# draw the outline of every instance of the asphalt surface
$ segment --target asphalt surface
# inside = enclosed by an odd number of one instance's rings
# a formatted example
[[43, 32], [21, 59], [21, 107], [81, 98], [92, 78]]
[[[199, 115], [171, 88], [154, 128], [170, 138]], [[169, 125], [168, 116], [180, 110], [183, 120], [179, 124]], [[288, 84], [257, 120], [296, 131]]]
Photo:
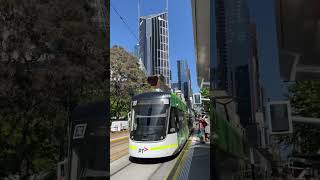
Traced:
[[123, 138], [125, 139], [119, 139], [118, 141], [112, 142], [110, 144], [110, 161], [112, 162], [128, 154], [128, 147], [129, 139], [127, 138]]
[[111, 140], [114, 139], [120, 138], [125, 136], [129, 136], [129, 134], [128, 130], [124, 131], [116, 132], [111, 132], [110, 134], [110, 138]]
[[111, 174], [111, 179], [114, 180], [141, 180], [156, 179], [154, 180], [160, 179], [162, 180], [166, 178], [166, 176], [174, 164], [175, 160], [174, 159], [170, 159], [166, 160], [161, 159], [145, 161], [139, 161], [129, 158], [129, 155], [127, 155], [123, 157], [117, 160], [118, 161], [111, 162], [111, 166], [110, 170]]
[[198, 137], [194, 133], [185, 145], [182, 151], [176, 156], [168, 158], [145, 160], [139, 160], [129, 157], [128, 153], [127, 154], [121, 153], [125, 151], [128, 152], [128, 143], [128, 139], [121, 141], [116, 142], [111, 144], [111, 155], [110, 174], [112, 180], [136, 180], [153, 179], [157, 180], [170, 179], [176, 179], [181, 180], [190, 179], [203, 180], [210, 179], [210, 144], [206, 143], [200, 142]]

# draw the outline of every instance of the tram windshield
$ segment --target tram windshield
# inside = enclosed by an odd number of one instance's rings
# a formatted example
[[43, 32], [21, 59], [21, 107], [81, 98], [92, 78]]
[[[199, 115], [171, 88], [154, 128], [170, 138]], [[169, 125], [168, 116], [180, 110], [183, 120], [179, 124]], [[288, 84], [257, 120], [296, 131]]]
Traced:
[[166, 134], [166, 123], [168, 115], [169, 103], [164, 105], [163, 101], [159, 100], [154, 100], [152, 101], [141, 101], [136, 104], [133, 108], [133, 122], [130, 136], [133, 140], [140, 141], [158, 141], [164, 139]]

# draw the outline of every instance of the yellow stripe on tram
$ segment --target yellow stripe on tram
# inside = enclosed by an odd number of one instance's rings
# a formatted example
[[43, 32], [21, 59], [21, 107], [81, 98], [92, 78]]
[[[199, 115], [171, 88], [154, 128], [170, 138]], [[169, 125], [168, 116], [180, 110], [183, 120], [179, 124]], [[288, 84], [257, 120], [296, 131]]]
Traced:
[[171, 145], [166, 145], [154, 147], [151, 148], [151, 150], [159, 150], [171, 148], [179, 146], [176, 144], [169, 144]]
[[137, 147], [132, 145], [129, 145], [129, 148], [132, 150], [137, 150]]

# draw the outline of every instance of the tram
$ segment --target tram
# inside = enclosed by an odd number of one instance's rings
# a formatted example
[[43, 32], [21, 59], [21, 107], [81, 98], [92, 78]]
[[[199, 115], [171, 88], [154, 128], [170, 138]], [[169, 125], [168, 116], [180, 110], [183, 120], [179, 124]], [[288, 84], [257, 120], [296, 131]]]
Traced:
[[141, 158], [159, 158], [171, 156], [177, 153], [182, 149], [188, 138], [190, 133], [190, 124], [188, 116], [188, 109], [185, 103], [174, 93], [162, 92], [148, 92], [137, 95], [132, 98], [131, 108], [130, 123], [129, 151], [130, 157]]

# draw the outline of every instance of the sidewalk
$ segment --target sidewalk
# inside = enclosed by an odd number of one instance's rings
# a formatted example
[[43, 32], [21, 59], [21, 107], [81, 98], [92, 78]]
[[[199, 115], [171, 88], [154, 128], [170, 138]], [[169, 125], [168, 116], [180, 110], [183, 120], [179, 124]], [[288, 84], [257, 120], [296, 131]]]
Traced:
[[210, 142], [204, 144], [200, 142], [199, 138], [195, 137], [192, 144], [189, 149], [191, 151], [193, 151], [193, 153], [191, 161], [190, 169], [188, 177], [188, 179], [199, 179], [203, 180], [210, 179]]
[[168, 179], [179, 179], [177, 180], [194, 179], [205, 180], [210, 179], [210, 142], [202, 143], [198, 137], [197, 136], [197, 131], [196, 129], [189, 139], [187, 143], [185, 148], [183, 149], [179, 158], [169, 174]]

